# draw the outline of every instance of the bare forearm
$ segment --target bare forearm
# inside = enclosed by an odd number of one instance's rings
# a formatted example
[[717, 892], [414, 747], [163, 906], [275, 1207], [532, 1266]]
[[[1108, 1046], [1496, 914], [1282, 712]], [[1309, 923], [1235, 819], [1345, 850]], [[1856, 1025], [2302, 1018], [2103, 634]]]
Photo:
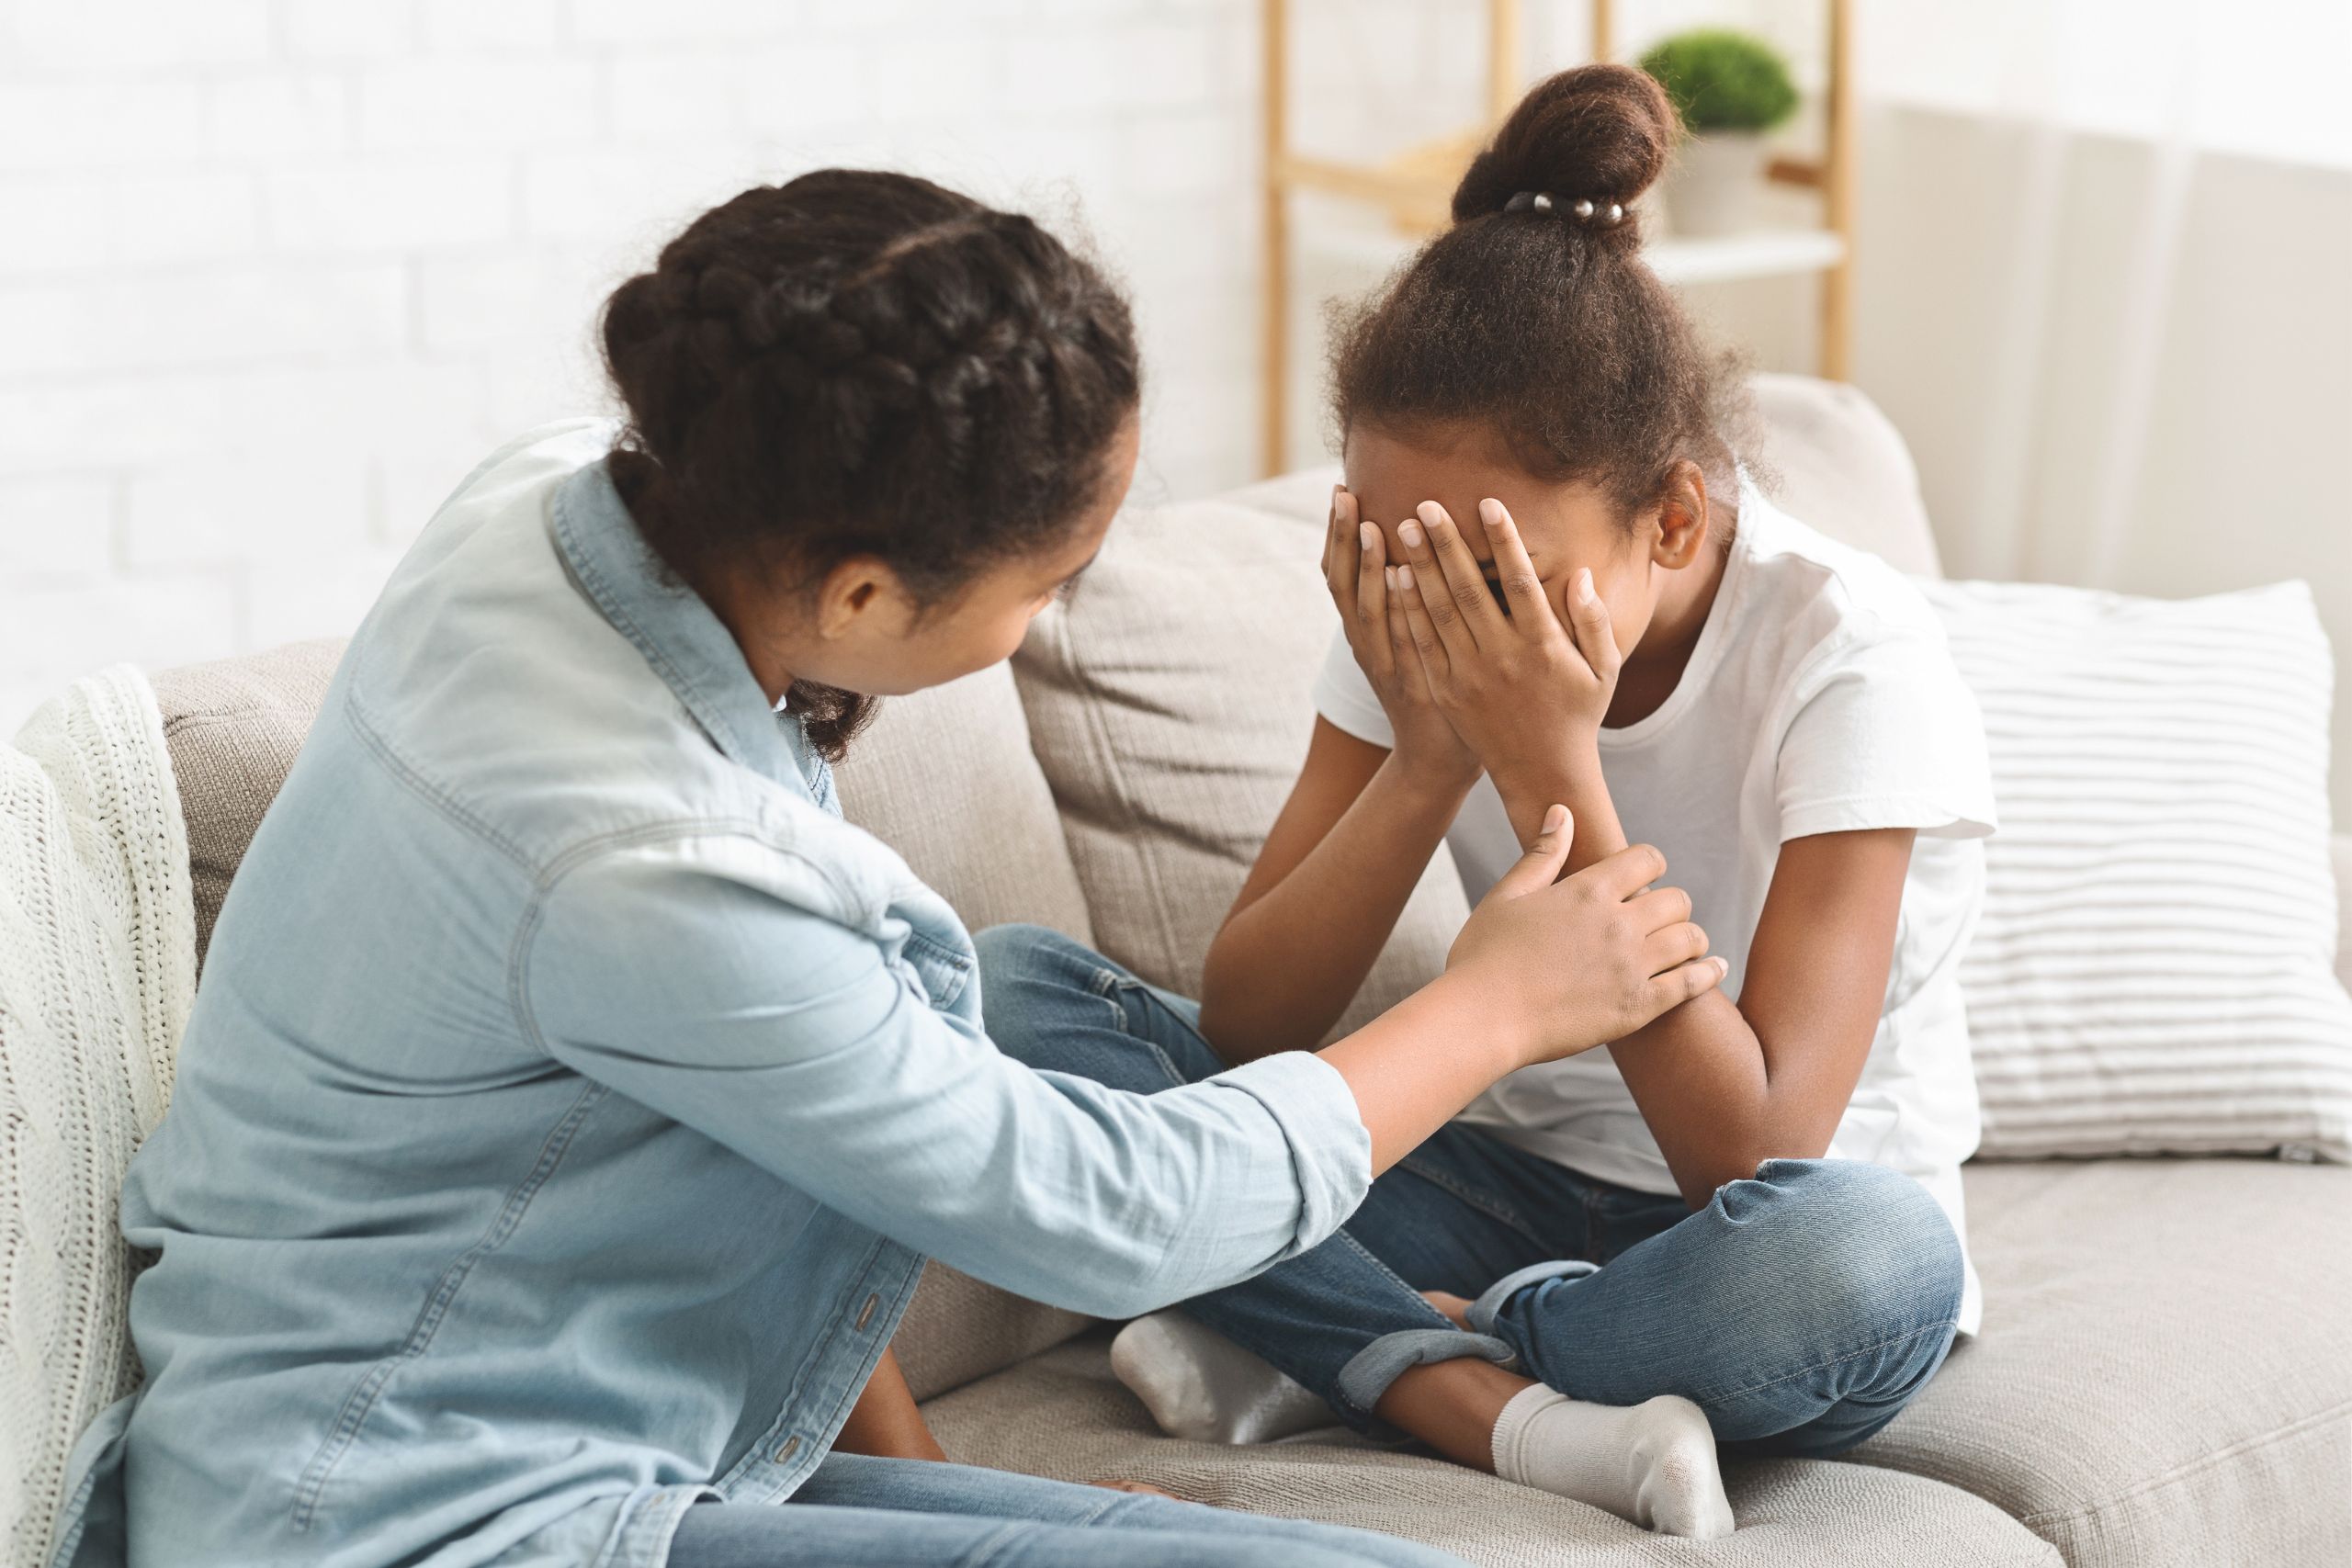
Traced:
[[1817, 1143], [1787, 1084], [1775, 1084], [1763, 1043], [1736, 1004], [1717, 991], [1687, 1002], [1609, 1049], [1687, 1202], [1697, 1209], [1724, 1182], [1752, 1177], [1759, 1162], [1773, 1157], [1818, 1157], [1826, 1147], [1828, 1128], [1821, 1130]]
[[1517, 1034], [1509, 1010], [1497, 1010], [1457, 974], [1443, 976], [1369, 1024], [1319, 1053], [1349, 1081], [1372, 1145], [1372, 1170], [1376, 1176], [1411, 1151], [1495, 1082], [1531, 1059], [1528, 1043]]
[[1392, 757], [1381, 766], [1333, 828], [1285, 877], [1230, 915], [1205, 957], [1202, 1002], [1202, 1031], [1227, 1061], [1238, 1063], [1286, 1049], [1309, 1048], [1328, 1032], [1360, 988], [1467, 790], [1417, 778]]
[[1596, 756], [1589, 743], [1553, 764], [1497, 776], [1497, 787], [1514, 830], [1525, 842], [1553, 801], [1567, 805], [1577, 826], [1568, 861], [1570, 874], [1627, 847], [1627, 840]]

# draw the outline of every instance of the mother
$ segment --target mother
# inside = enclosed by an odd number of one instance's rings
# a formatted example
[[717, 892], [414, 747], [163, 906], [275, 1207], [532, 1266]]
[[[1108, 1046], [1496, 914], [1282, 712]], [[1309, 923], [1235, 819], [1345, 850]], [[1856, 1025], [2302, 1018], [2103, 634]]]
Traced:
[[[992, 665], [1094, 554], [1133, 473], [1138, 370], [1127, 308], [1095, 271], [1033, 224], [911, 177], [833, 170], [745, 193], [696, 220], [609, 301], [604, 344], [628, 423], [555, 425], [501, 447], [444, 504], [354, 639], [314, 731], [227, 898], [183, 1049], [175, 1104], [128, 1179], [125, 1232], [158, 1255], [130, 1307], [146, 1390], [105, 1416], [76, 1451], [62, 1562], [662, 1565], [941, 1562], [1189, 1564], [1430, 1563], [1435, 1554], [1374, 1536], [880, 1454], [935, 1455], [886, 1350], [927, 1254], [1009, 1289], [1095, 1314], [1126, 1315], [1240, 1280], [1329, 1235], [1382, 1170], [1504, 1073], [1620, 1035], [1715, 979], [1704, 962], [1654, 974], [1634, 889], [1661, 868], [1641, 850], [1554, 886], [1567, 837], [1562, 817], [1467, 927], [1442, 979], [1324, 1053], [1288, 1052], [1150, 1099], [1025, 1069], [989, 1043], [965, 928], [887, 847], [839, 819], [829, 771], [872, 702]], [[1101, 994], [1136, 1015], [1170, 1004], [1105, 964]]]

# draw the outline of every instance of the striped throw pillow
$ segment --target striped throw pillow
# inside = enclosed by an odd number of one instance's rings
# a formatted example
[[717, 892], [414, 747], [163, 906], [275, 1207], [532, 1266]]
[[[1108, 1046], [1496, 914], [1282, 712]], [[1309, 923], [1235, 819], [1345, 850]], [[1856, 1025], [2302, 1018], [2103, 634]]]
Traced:
[[2352, 1001], [2333, 972], [2338, 913], [2329, 856], [2328, 732], [2334, 664], [2308, 587], [2299, 582], [2172, 603], [2044, 585], [1923, 582], [1985, 716], [2001, 828], [1987, 845], [1987, 906], [1962, 972], [1984, 1112], [1983, 1154], [1999, 1156], [2276, 1151], [2307, 1157], [2352, 1158]]

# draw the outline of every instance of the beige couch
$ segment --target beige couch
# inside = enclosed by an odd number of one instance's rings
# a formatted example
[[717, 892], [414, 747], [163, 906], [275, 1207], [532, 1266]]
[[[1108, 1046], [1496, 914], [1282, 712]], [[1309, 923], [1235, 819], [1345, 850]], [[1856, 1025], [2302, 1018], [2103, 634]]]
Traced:
[[[1432, 1542], [1481, 1564], [2342, 1564], [2352, 1561], [2352, 1368], [2344, 1306], [2352, 1297], [2352, 1171], [2251, 1158], [1973, 1165], [1966, 1175], [1973, 1235], [1989, 1301], [1983, 1328], [1903, 1417], [1844, 1461], [1740, 1463], [1728, 1475], [1739, 1531], [1704, 1546], [1661, 1540], [1600, 1512], [1429, 1459], [1338, 1438], [1236, 1450], [1162, 1438], [1108, 1371], [1102, 1329], [933, 1266], [899, 1343], [939, 1438], [956, 1459], [1068, 1478], [1131, 1477], [1222, 1506], [1360, 1524]], [[1047, 615], [1016, 664], [891, 706], [842, 773], [848, 813], [894, 843], [978, 926], [1020, 918], [1070, 931], [1164, 984], [1193, 988], [1203, 951], [1302, 754], [1309, 720], [1306, 694], [1329, 624], [1315, 566], [1327, 473], [1130, 516], [1070, 604]], [[195, 862], [202, 929], [309, 722], [336, 649], [314, 644], [158, 677]], [[1937, 567], [1907, 454], [1882, 416], [1855, 392], [1768, 378], [1759, 385], [1785, 494], [1799, 513], [1917, 572]], [[1374, 1012], [1436, 968], [1464, 908], [1448, 864], [1425, 878], [1355, 1013]], [[2352, 888], [2352, 840], [2338, 840], [2337, 872]]]

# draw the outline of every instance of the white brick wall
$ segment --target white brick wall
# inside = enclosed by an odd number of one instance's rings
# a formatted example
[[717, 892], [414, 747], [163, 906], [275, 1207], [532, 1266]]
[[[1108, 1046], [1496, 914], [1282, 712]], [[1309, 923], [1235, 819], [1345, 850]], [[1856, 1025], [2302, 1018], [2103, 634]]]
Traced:
[[[1135, 293], [1149, 372], [1141, 498], [1204, 493], [1255, 477], [1259, 393], [1258, 8], [1243, 0], [0, 0], [0, 738], [64, 679], [119, 657], [162, 665], [348, 629], [445, 492], [488, 447], [536, 422], [605, 406], [589, 333], [600, 299], [695, 212], [746, 186], [831, 163], [913, 169], [1084, 233]], [[1293, 85], [1303, 138], [1352, 153], [1403, 144], [1476, 113], [1484, 9], [1449, 0], [1300, 0]], [[1583, 7], [1532, 17], [1529, 67], [1575, 57]], [[1301, 387], [1312, 385], [1313, 310], [1301, 312]]]
[[529, 423], [604, 405], [588, 333], [600, 297], [693, 212], [744, 186], [831, 162], [907, 166], [1085, 230], [1136, 294], [1151, 374], [1146, 493], [1202, 493], [1252, 476], [1256, 423], [1256, 9], [1250, 0], [0, 0], [0, 736], [68, 677], [121, 657], [161, 666], [347, 628], [440, 497], [487, 447]]

